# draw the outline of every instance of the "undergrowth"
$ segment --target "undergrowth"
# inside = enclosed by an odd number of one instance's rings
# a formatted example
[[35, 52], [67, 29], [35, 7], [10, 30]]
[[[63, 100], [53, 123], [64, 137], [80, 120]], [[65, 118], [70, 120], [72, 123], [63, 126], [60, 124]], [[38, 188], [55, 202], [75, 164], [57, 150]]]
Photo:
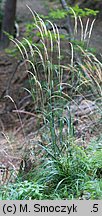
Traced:
[[102, 151], [101, 147], [102, 137], [98, 140], [93, 140], [89, 143], [89, 147], [85, 150], [85, 149], [76, 145], [72, 142], [70, 147], [66, 147], [60, 154], [58, 150], [56, 155], [52, 154], [54, 153], [49, 152], [49, 147], [46, 148], [46, 154], [43, 159], [44, 161], [41, 166], [36, 169], [32, 169], [28, 174], [23, 173], [18, 176], [16, 182], [12, 184], [12, 183], [7, 186], [3, 186], [1, 193], [1, 199], [17, 200], [34, 199], [42, 200], [43, 199], [98, 199], [102, 199]]

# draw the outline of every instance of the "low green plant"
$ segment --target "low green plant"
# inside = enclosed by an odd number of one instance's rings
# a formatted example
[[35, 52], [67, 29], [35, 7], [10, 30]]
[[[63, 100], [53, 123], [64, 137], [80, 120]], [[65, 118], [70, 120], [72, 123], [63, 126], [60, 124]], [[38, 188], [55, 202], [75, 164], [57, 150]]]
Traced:
[[[33, 169], [25, 176], [22, 171], [22, 176], [18, 177], [19, 181], [17, 180], [16, 182], [3, 187], [2, 190], [2, 194], [1, 198], [4, 199], [11, 199], [9, 200], [17, 199], [21, 200], [28, 199], [82, 199], [102, 199], [102, 178], [98, 176], [97, 172], [100, 166], [102, 170], [102, 158], [99, 154], [100, 145], [101, 137], [98, 142], [94, 139], [91, 141], [89, 146], [85, 149], [76, 145], [74, 140], [71, 140], [70, 145], [67, 142], [63, 144], [63, 148], [60, 146], [58, 147], [62, 149], [60, 153], [58, 149], [56, 149], [56, 156], [52, 146], [50, 145], [46, 147], [42, 146], [46, 152], [42, 158], [42, 162], [34, 171]], [[51, 151], [52, 148], [52, 153]]]
[[1, 197], [2, 200], [8, 199], [13, 200], [25, 200], [36, 199], [41, 200], [43, 196], [43, 192], [44, 188], [42, 184], [40, 187], [40, 185], [33, 181], [32, 181], [24, 180], [26, 181], [21, 182], [23, 181], [17, 181], [16, 183], [10, 184], [9, 183], [9, 187], [8, 189], [6, 185], [5, 187], [4, 185], [3, 190]]

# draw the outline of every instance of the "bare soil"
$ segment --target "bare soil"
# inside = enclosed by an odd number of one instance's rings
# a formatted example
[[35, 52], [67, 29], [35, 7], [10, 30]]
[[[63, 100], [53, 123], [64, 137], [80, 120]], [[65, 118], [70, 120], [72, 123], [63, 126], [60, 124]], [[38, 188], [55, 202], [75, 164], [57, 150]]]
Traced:
[[[28, 107], [29, 105], [29, 100], [30, 100], [26, 91], [24, 91], [24, 87], [27, 87], [28, 83], [27, 82], [27, 77], [25, 73], [25, 69], [24, 65], [20, 65], [20, 67], [16, 68], [18, 64], [18, 59], [12, 57], [4, 52], [0, 52], [0, 169], [1, 173], [0, 175], [1, 183], [4, 183], [9, 177], [12, 169], [16, 171], [18, 170], [22, 160], [24, 156], [25, 149], [30, 149], [30, 140], [33, 140], [34, 143], [38, 140], [41, 140], [42, 132], [40, 132], [40, 136], [36, 131], [43, 125], [42, 120], [39, 115], [38, 117], [32, 115], [29, 119], [29, 115], [22, 114], [21, 117], [15, 112], [12, 111], [16, 109], [25, 109], [29, 111]], [[20, 37], [22, 37], [24, 30], [25, 23], [33, 19], [30, 10], [26, 7], [26, 3], [32, 10], [34, 10], [40, 14], [48, 14], [47, 2], [45, 7], [45, 2], [48, 1], [40, 0], [18, 0], [17, 7], [17, 18], [20, 24]], [[90, 42], [92, 46], [96, 48], [98, 54], [102, 54], [102, 20], [97, 20], [94, 27], [92, 34], [91, 42]], [[88, 130], [87, 135], [87, 141], [89, 140], [90, 134]], [[13, 72], [14, 74], [13, 79], [11, 79]], [[79, 126], [79, 131], [81, 134], [81, 129]], [[29, 136], [26, 134], [32, 134]], [[24, 99], [26, 101], [23, 101], [23, 97]]]

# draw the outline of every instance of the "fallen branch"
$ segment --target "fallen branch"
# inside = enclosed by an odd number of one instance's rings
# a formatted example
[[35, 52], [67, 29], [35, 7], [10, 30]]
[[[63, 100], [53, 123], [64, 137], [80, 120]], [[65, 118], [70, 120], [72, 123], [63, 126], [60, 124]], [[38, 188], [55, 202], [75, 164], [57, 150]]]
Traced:
[[13, 113], [17, 113], [29, 115], [35, 117], [36, 117], [40, 119], [41, 119], [41, 116], [39, 116], [33, 113], [27, 111], [21, 110], [12, 110]]

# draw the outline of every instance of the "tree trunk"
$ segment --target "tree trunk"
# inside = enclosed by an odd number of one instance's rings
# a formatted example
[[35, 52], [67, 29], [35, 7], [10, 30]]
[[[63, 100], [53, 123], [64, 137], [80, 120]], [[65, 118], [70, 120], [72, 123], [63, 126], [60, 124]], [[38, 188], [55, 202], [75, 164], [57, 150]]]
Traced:
[[5, 34], [5, 32], [9, 34], [13, 34], [14, 29], [14, 25], [16, 12], [16, 6], [17, 0], [6, 0], [5, 4], [4, 15], [4, 16], [2, 24], [1, 40], [1, 46], [2, 48], [6, 48], [9, 44], [9, 38], [7, 34]]

